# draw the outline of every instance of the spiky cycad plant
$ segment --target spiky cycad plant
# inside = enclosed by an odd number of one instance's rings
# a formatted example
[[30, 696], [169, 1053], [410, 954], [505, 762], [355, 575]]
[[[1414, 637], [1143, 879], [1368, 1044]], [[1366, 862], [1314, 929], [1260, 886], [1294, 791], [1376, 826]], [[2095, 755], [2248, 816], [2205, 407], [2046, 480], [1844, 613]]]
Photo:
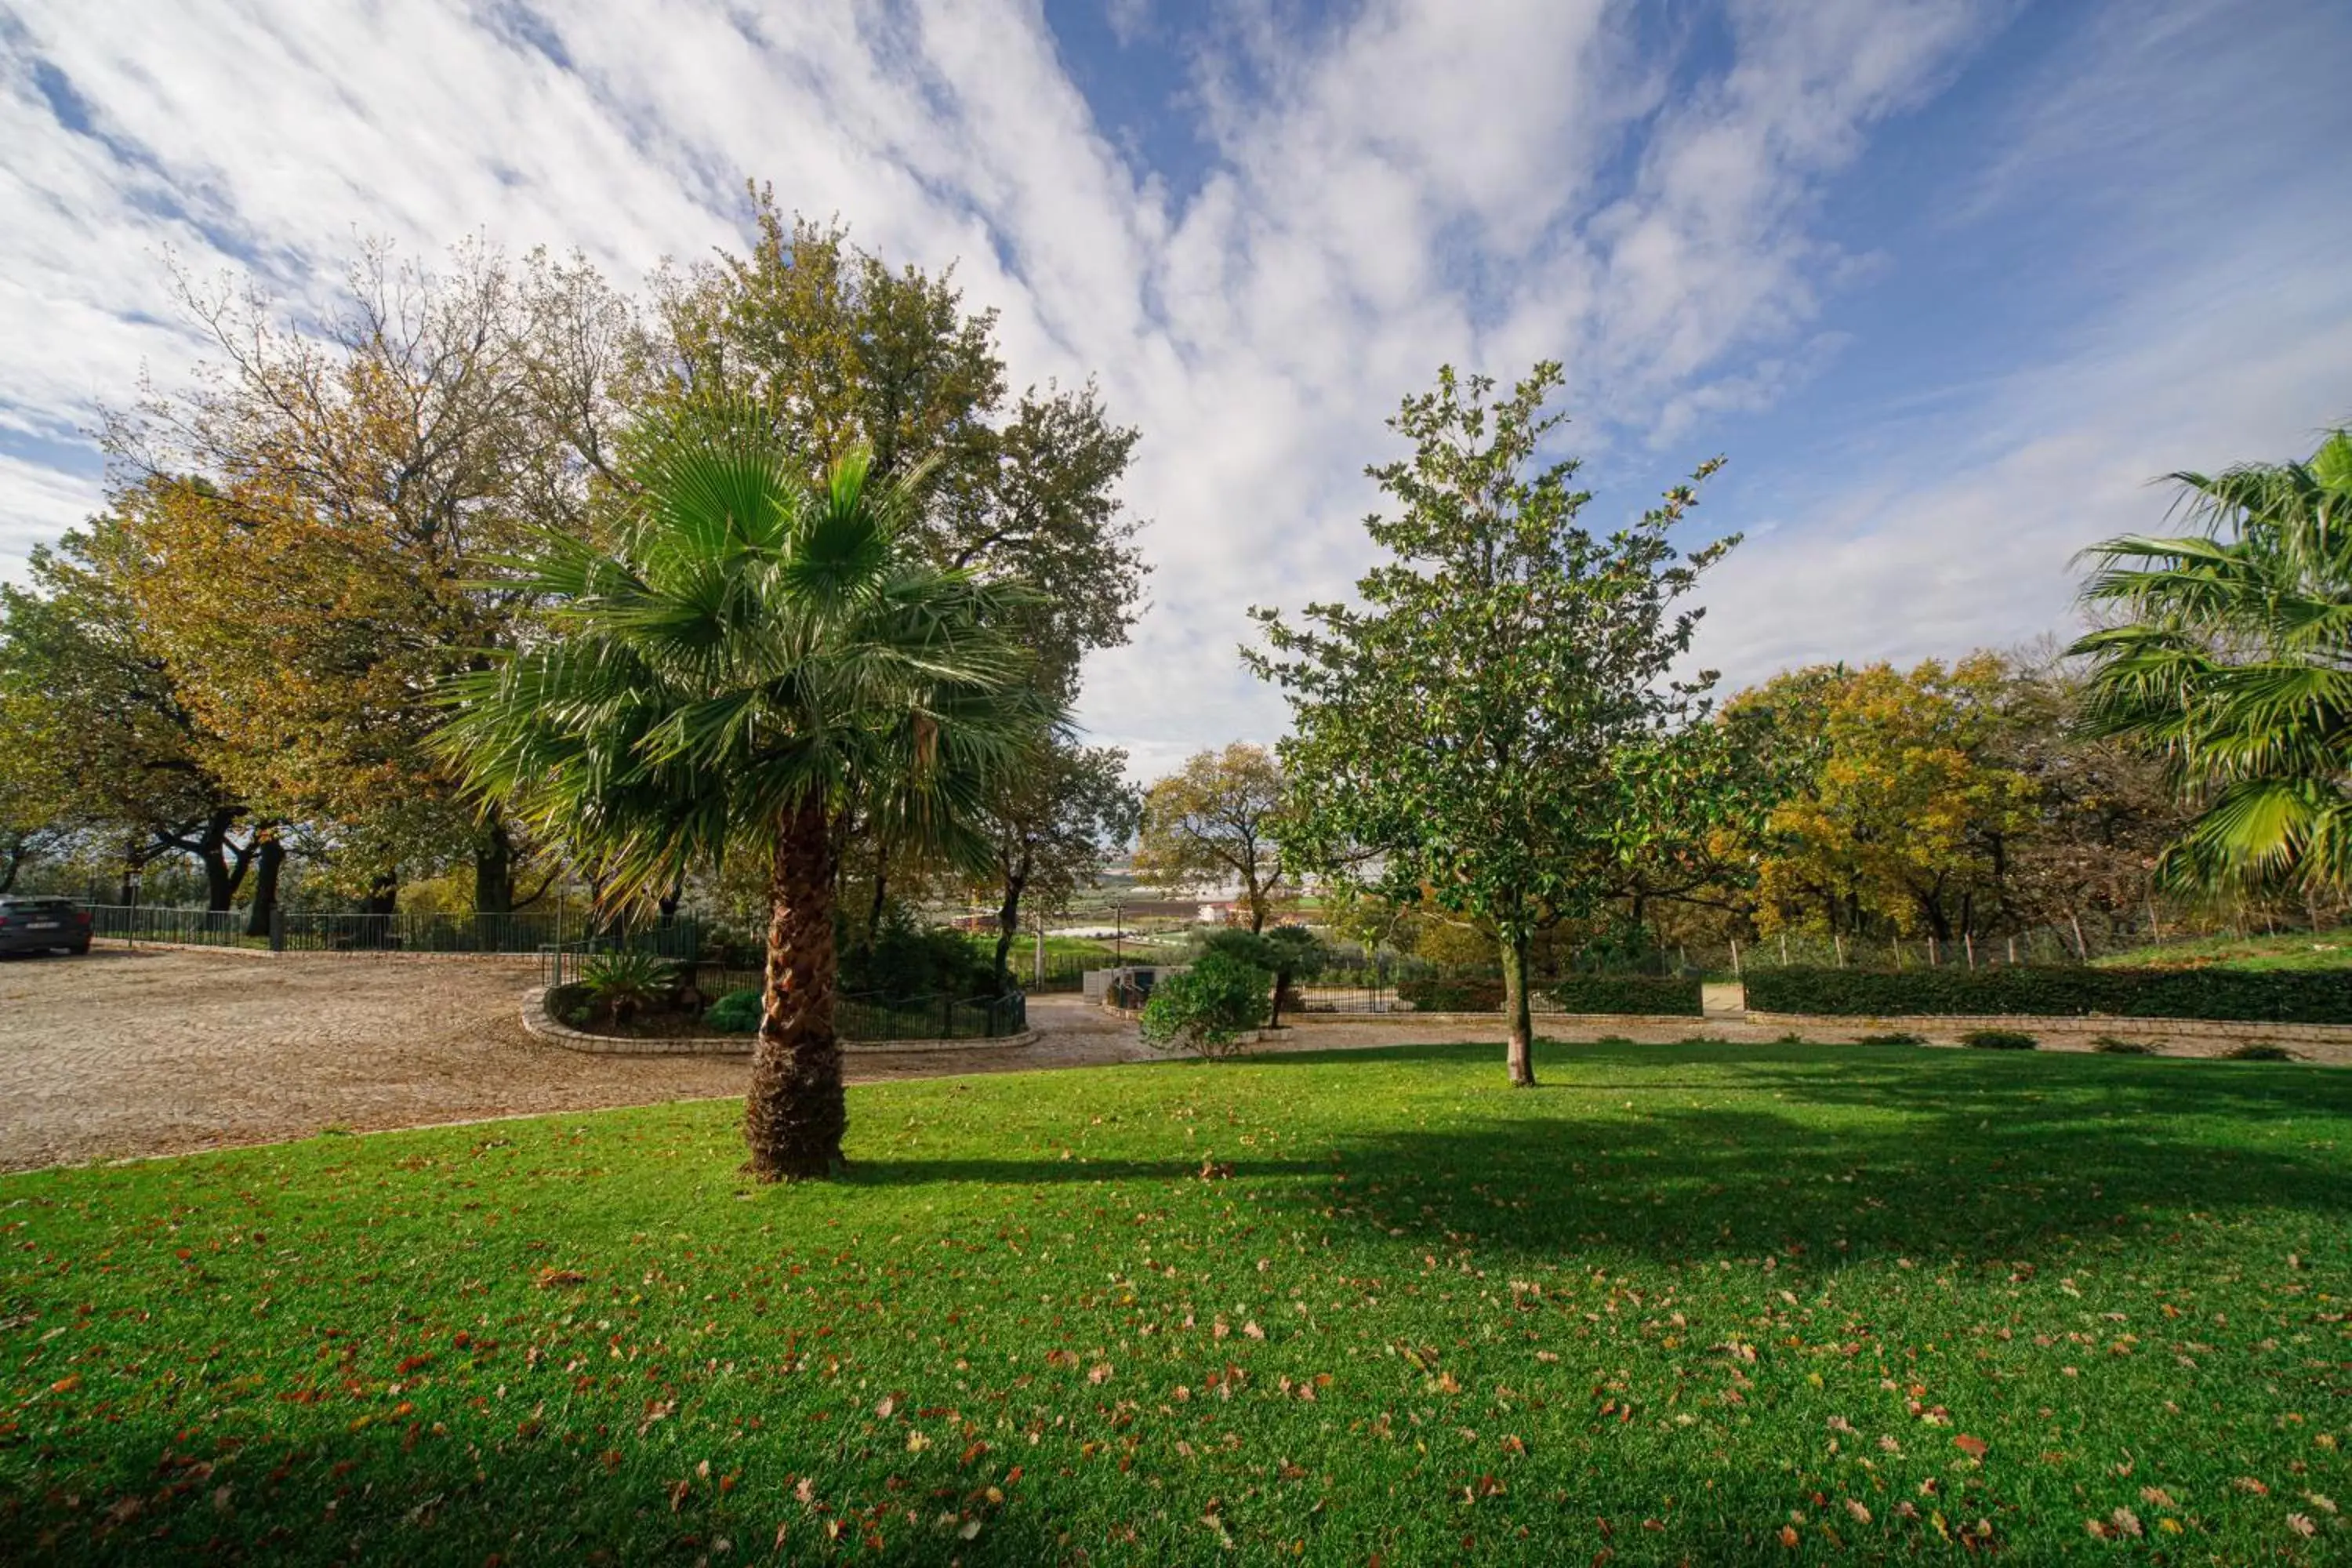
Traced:
[[765, 993], [745, 1114], [750, 1172], [764, 1179], [817, 1176], [839, 1168], [846, 1116], [835, 1033], [835, 905], [839, 836], [849, 818], [878, 820], [928, 853], [976, 860], [986, 849], [971, 827], [988, 782], [1024, 761], [1056, 712], [1033, 682], [1028, 655], [1001, 631], [1024, 594], [929, 563], [908, 527], [919, 474], [886, 489], [869, 486], [862, 455], [835, 465], [827, 489], [812, 492], [751, 410], [702, 410], [646, 444], [633, 499], [610, 546], [550, 534], [533, 554], [502, 563], [520, 587], [549, 604], [550, 638], [454, 683], [444, 742], [479, 793], [583, 854], [624, 896], [667, 889], [690, 866], [748, 851], [768, 858], [771, 898]]
[[2173, 886], [2210, 889], [2288, 885], [2338, 893], [2352, 886], [2352, 437], [2336, 431], [2306, 463], [2240, 466], [2216, 476], [2176, 474], [2185, 509], [2203, 528], [2189, 537], [2111, 539], [2084, 553], [2096, 565], [2082, 594], [2086, 605], [2119, 618], [2079, 639], [2071, 650], [2093, 660], [2084, 724], [2091, 733], [2133, 739], [2163, 752], [2197, 816], [2160, 868]]

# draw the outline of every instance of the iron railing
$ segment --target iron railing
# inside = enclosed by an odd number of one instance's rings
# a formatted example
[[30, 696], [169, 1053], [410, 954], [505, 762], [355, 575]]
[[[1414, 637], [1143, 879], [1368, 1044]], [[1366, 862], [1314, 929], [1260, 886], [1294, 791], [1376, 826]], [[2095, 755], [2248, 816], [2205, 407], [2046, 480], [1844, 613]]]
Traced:
[[94, 937], [117, 941], [239, 948], [280, 952], [523, 955], [606, 951], [616, 945], [646, 946], [667, 957], [689, 958], [699, 949], [703, 936], [698, 923], [689, 918], [633, 930], [606, 928], [583, 936], [580, 914], [551, 911], [438, 913], [275, 910], [267, 919], [263, 934], [253, 934], [249, 910], [222, 911], [155, 906], [91, 905]]

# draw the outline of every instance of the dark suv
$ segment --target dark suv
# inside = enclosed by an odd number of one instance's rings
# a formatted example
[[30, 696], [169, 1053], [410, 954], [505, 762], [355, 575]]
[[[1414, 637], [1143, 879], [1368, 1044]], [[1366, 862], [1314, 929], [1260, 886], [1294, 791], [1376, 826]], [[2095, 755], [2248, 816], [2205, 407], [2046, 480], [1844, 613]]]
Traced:
[[68, 899], [46, 897], [0, 896], [0, 954], [59, 950], [87, 954], [92, 940], [93, 917]]

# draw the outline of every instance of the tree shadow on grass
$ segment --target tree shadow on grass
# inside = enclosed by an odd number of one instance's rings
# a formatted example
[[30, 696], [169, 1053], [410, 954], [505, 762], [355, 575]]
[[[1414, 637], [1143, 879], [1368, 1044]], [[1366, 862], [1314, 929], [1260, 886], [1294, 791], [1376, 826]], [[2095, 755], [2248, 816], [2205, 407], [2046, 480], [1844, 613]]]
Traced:
[[[1214, 1158], [1216, 1178], [1305, 1211], [1322, 1233], [1349, 1226], [1389, 1241], [1543, 1258], [1594, 1247], [1662, 1262], [1774, 1252], [1820, 1264], [1892, 1254], [2029, 1260], [2097, 1235], [2169, 1237], [2194, 1216], [2281, 1211], [2338, 1223], [2352, 1213], [2352, 1166], [2340, 1146], [2352, 1129], [2352, 1075], [2305, 1068], [2099, 1058], [2008, 1058], [1902, 1047], [1550, 1047], [1553, 1091], [1474, 1093], [1444, 1126], [1348, 1133], [1299, 1155]], [[1202, 1154], [1163, 1159], [885, 1158], [857, 1163], [854, 1180], [884, 1187], [967, 1181], [1045, 1188], [1079, 1182], [1199, 1183]], [[1434, 1045], [1381, 1052], [1387, 1060], [1460, 1062], [1485, 1048]], [[1258, 1058], [1253, 1068], [1364, 1063], [1353, 1051]], [[2311, 1121], [2311, 1137], [2282, 1136], [2273, 1122]]]

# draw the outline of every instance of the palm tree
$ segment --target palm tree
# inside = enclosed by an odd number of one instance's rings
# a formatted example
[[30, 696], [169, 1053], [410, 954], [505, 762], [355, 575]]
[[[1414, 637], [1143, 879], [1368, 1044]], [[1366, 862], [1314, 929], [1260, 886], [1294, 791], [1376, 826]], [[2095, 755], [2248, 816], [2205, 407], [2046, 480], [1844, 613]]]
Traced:
[[1057, 712], [1032, 681], [1029, 657], [998, 628], [1029, 595], [929, 563], [908, 527], [920, 473], [885, 489], [870, 486], [862, 453], [834, 465], [827, 489], [813, 492], [751, 410], [694, 415], [649, 442], [611, 546], [549, 534], [532, 555], [502, 563], [519, 587], [549, 604], [550, 638], [452, 684], [453, 715], [441, 738], [481, 795], [575, 847], [625, 897], [667, 889], [688, 866], [746, 851], [767, 857], [771, 893], [764, 1004], [744, 1117], [750, 1172], [761, 1179], [814, 1177], [839, 1169], [846, 1116], [835, 1023], [836, 855], [849, 823], [879, 821], [923, 852], [974, 862], [987, 852], [972, 824], [990, 780], [1021, 763]]
[[2161, 752], [2197, 815], [2159, 868], [2173, 885], [2206, 889], [2290, 884], [2338, 894], [2352, 885], [2352, 437], [2336, 431], [2307, 463], [2239, 466], [2217, 476], [2176, 473], [2184, 509], [2202, 531], [2179, 538], [2118, 537], [2084, 552], [2097, 564], [2082, 595], [2086, 605], [2122, 618], [2081, 638], [2071, 650], [2093, 659], [2084, 726], [2091, 734], [2131, 738]]

